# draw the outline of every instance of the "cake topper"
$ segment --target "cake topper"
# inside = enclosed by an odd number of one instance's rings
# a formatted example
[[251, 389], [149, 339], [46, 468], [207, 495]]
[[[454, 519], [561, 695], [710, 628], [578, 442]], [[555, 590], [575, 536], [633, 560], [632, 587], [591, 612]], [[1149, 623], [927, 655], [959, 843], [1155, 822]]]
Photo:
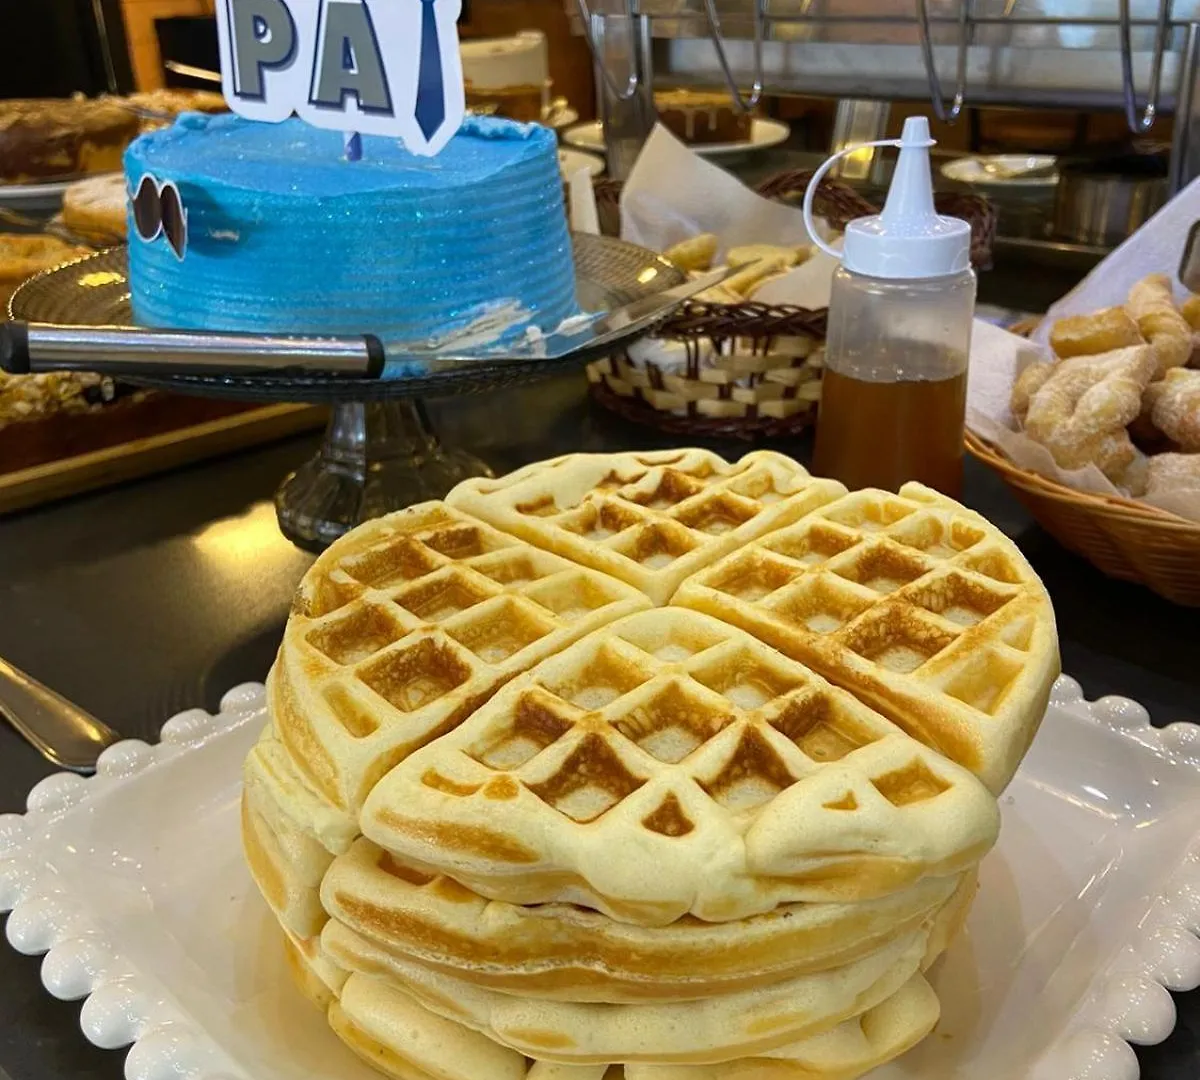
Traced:
[[352, 134], [372, 134], [401, 139], [412, 153], [436, 155], [459, 128], [466, 107], [456, 25], [462, 0], [216, 0], [223, 91], [233, 111], [249, 119], [277, 123], [295, 114], [314, 126], [347, 132], [346, 157], [361, 155], [361, 144]]

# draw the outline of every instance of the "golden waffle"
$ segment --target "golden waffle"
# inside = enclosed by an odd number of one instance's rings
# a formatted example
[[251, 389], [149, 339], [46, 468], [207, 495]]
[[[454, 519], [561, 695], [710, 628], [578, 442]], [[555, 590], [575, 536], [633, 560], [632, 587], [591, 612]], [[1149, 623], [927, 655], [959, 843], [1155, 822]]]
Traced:
[[367, 523], [336, 542], [319, 558], [301, 582], [268, 685], [271, 712], [277, 734], [311, 787], [334, 808], [353, 813], [378, 778], [412, 751], [454, 727], [503, 682], [610, 620], [648, 605], [646, 599], [626, 585], [524, 544], [440, 503], [426, 503]]
[[[241, 828], [244, 854], [251, 874], [259, 890], [284, 929], [300, 937], [308, 937], [319, 932], [327, 917], [320, 903], [319, 887], [322, 874], [321, 865], [327, 866], [333, 857], [314, 841], [301, 835], [291, 834], [284, 838], [273, 829], [268, 818], [257, 809], [244, 791], [241, 810]], [[317, 868], [312, 871], [302, 869], [309, 866]]]
[[764, 1057], [742, 1059], [718, 1065], [627, 1065], [624, 1080], [852, 1080], [908, 1051], [932, 1031], [940, 1016], [940, 1004], [934, 992], [922, 976], [916, 975], [895, 994], [877, 1006], [827, 1032], [786, 1046]]
[[281, 832], [299, 830], [333, 854], [345, 852], [360, 833], [355, 815], [334, 807], [312, 787], [279, 740], [273, 724], [268, 724], [256, 745], [247, 757], [244, 767], [245, 786], [255, 797], [256, 804], [271, 820], [275, 829]]
[[319, 937], [301, 939], [285, 931], [285, 956], [291, 977], [305, 997], [324, 1014], [339, 995], [349, 975], [347, 971], [334, 963], [325, 955]]
[[689, 1002], [626, 1004], [570, 1003], [520, 997], [483, 989], [380, 949], [333, 919], [322, 933], [322, 947], [335, 964], [402, 990], [431, 1012], [467, 1027], [534, 1059], [576, 1064], [645, 1063], [715, 1063], [768, 1052], [825, 1031], [889, 998], [920, 970], [930, 928], [897, 937], [868, 956], [839, 968], [791, 979], [763, 988]]
[[355, 820], [328, 807], [302, 780], [269, 726], [245, 760], [243, 769], [242, 834], [247, 863], [259, 889], [286, 931], [303, 939], [318, 934], [326, 918], [319, 899], [319, 886], [336, 852], [345, 851], [358, 832]]
[[862, 490], [819, 508], [798, 523], [769, 535], [684, 582], [673, 602], [711, 614], [744, 629], [845, 688], [929, 746], [973, 771], [997, 794], [1007, 785], [1035, 734], [1060, 667], [1053, 609], [1044, 588], [1015, 545], [982, 517], [924, 486], [909, 482], [898, 494]]
[[396, 1080], [526, 1080], [526, 1058], [478, 1033], [429, 1012], [408, 995], [379, 980], [355, 974], [344, 983], [340, 999], [329, 1007], [328, 1020], [335, 1033], [365, 1062]]
[[789, 904], [762, 915], [732, 923], [705, 923], [689, 916], [663, 927], [648, 928], [617, 922], [599, 913], [565, 903], [526, 907], [483, 899], [447, 877], [432, 875], [402, 862], [364, 838], [333, 863], [322, 884], [322, 900], [328, 913], [380, 947], [481, 986], [524, 996], [573, 1001], [622, 1002], [688, 1000], [762, 986], [794, 976], [840, 966], [879, 948], [887, 939], [917, 929], [961, 890], [959, 877], [927, 879], [890, 896], [854, 904]]
[[362, 832], [381, 847], [454, 878], [486, 897], [522, 904], [562, 901], [593, 907], [619, 920], [664, 926], [688, 913], [710, 921], [740, 919], [788, 902], [857, 901], [896, 892], [927, 876], [946, 876], [968, 869], [992, 846], [999, 828], [995, 799], [970, 773], [927, 748], [852, 697], [739, 630], [683, 608], [665, 608], [632, 615], [584, 639], [511, 683], [461, 726], [400, 764], [371, 793], [360, 817]]
[[627, 1064], [625, 1068], [530, 1061], [458, 1023], [433, 1015], [400, 989], [380, 979], [354, 974], [346, 981], [340, 1001], [329, 1008], [329, 1020], [336, 1033], [367, 1063], [396, 1080], [619, 1080], [623, 1073], [625, 1080], [851, 1080], [907, 1051], [933, 1029], [941, 1010], [935, 994], [920, 974], [915, 976], [885, 1001], [829, 1030], [771, 1051], [769, 1056], [739, 1059], [715, 1065]]
[[796, 520], [810, 510], [845, 493], [845, 488], [836, 482], [811, 477], [799, 464], [782, 455], [765, 451], [752, 452], [733, 465], [706, 450], [687, 450], [608, 454], [575, 454], [530, 466], [498, 480], [474, 479], [463, 482], [447, 496], [447, 502], [513, 535], [633, 585], [659, 605], [667, 603], [680, 583], [689, 575], [763, 533]]

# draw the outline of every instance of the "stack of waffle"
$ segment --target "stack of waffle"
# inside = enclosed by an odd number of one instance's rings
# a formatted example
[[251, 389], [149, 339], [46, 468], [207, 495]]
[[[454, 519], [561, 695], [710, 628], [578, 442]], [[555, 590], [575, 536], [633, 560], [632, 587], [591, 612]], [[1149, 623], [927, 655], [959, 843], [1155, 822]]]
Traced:
[[271, 724], [246, 762], [243, 831], [250, 869], [283, 928], [296, 978], [349, 1047], [396, 1080], [598, 1080], [610, 1072], [635, 1080], [740, 1080], [854, 1077], [906, 1051], [935, 1025], [940, 1005], [923, 974], [961, 928], [975, 891], [975, 869], [998, 833], [996, 802], [1036, 729], [1058, 662], [1052, 610], [1042, 586], [1012, 544], [983, 519], [924, 488], [850, 494], [776, 454], [752, 453], [733, 466], [701, 450], [644, 454], [574, 455], [531, 466], [499, 481], [468, 481], [448, 497], [365, 525], [331, 547], [303, 580], [270, 681]]

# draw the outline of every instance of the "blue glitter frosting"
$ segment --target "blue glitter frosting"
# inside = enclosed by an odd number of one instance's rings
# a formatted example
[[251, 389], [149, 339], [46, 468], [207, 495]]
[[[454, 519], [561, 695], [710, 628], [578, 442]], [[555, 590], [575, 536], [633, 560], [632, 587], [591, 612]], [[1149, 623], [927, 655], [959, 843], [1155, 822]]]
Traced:
[[577, 311], [573, 265], [554, 136], [544, 128], [491, 118], [469, 117], [441, 154], [431, 158], [409, 154], [398, 141], [365, 135], [361, 161], [346, 161], [341, 134], [311, 127], [294, 118], [279, 124], [257, 123], [232, 115], [183, 114], [173, 126], [143, 135], [125, 153], [125, 171], [133, 193], [146, 173], [177, 186], [187, 215], [187, 248], [181, 261], [162, 236], [148, 242], [138, 238], [131, 211], [129, 257], [133, 311], [137, 323], [155, 327], [336, 335], [373, 332], [392, 345], [422, 346], [474, 325], [483, 313], [500, 309], [518, 314], [503, 336], [533, 325], [548, 333]]

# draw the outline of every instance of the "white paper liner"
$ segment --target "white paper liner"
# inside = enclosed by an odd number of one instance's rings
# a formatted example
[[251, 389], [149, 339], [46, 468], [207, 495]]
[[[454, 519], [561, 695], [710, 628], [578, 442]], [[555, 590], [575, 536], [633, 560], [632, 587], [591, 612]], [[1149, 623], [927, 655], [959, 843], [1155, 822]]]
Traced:
[[569, 205], [569, 220], [572, 231], [596, 235], [600, 233], [599, 217], [592, 178], [587, 168], [580, 168], [571, 174], [568, 183]]
[[[1029, 363], [1048, 358], [1048, 350], [996, 326], [977, 320], [973, 325], [968, 388], [967, 427], [971, 432], [995, 446], [1016, 466], [1056, 481], [1073, 489], [1100, 495], [1129, 498], [1129, 493], [1118, 488], [1093, 464], [1072, 471], [1059, 467], [1045, 447], [1016, 430], [1009, 403], [1012, 385], [1018, 375]], [[1200, 523], [1200, 492], [1174, 492], [1135, 500]], [[1102, 302], [1082, 310], [1090, 311], [1107, 304]], [[1140, 273], [1130, 284], [1146, 275]], [[1108, 301], [1107, 306], [1124, 300]]]
[[1187, 295], [1176, 279], [1189, 229], [1200, 217], [1200, 177], [1186, 187], [1131, 236], [1099, 263], [1080, 284], [1051, 306], [1031, 339], [1041, 344], [1048, 344], [1050, 329], [1054, 321], [1068, 315], [1092, 313], [1101, 309], [1124, 304], [1132, 286], [1150, 274], [1163, 272], [1173, 280], [1178, 299]]
[[[812, 245], [801, 210], [758, 195], [712, 161], [697, 154], [660, 124], [656, 126], [644, 146], [621, 193], [621, 238], [660, 252], [702, 233], [713, 233], [719, 240], [713, 266], [721, 265], [731, 247], [757, 243], [785, 246]], [[805, 263], [755, 289], [750, 299], [763, 303], [819, 309], [828, 307], [831, 278], [838, 264], [836, 259], [818, 251]], [[815, 221], [823, 238], [833, 239], [822, 219]]]
[[[833, 277], [841, 261], [817, 248], [807, 261], [783, 275], [768, 281], [754, 292], [752, 297], [753, 301], [776, 305], [795, 305], [814, 310], [828, 308]], [[831, 246], [841, 251], [843, 240], [839, 237], [831, 242]]]
[[[664, 373], [686, 375], [689, 355], [689, 346], [681, 341], [651, 337], [645, 337], [629, 345], [626, 352], [631, 362], [640, 367], [652, 363]], [[713, 367], [714, 349], [709, 339], [700, 339], [693, 344], [701, 369]]]
[[812, 243], [800, 209], [757, 195], [724, 169], [695, 153], [660, 124], [655, 126], [640, 153], [621, 192], [621, 237], [660, 252], [699, 233], [716, 234], [719, 242], [715, 265], [721, 262], [730, 247], [754, 243], [790, 246]]

